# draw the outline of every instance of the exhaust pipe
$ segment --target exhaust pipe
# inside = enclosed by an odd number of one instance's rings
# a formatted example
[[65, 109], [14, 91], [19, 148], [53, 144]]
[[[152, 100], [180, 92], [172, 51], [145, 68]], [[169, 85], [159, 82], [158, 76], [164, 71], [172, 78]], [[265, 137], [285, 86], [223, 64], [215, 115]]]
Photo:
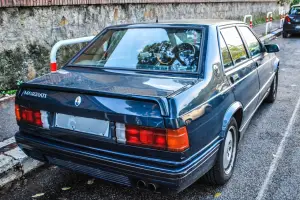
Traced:
[[146, 183], [144, 181], [140, 180], [137, 182], [137, 187], [141, 189], [145, 189], [146, 187]]
[[153, 183], [149, 183], [148, 185], [148, 189], [153, 192], [156, 192], [158, 187], [157, 186], [157, 185]]

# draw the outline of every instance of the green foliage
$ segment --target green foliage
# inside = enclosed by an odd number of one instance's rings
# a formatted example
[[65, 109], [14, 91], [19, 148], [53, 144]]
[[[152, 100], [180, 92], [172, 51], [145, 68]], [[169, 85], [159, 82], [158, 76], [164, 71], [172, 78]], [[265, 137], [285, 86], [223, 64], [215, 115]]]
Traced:
[[295, 5], [300, 4], [300, 0], [292, 0], [291, 5]]
[[6, 95], [12, 95], [16, 94], [17, 90], [8, 90], [6, 91], [0, 91], [0, 97]]

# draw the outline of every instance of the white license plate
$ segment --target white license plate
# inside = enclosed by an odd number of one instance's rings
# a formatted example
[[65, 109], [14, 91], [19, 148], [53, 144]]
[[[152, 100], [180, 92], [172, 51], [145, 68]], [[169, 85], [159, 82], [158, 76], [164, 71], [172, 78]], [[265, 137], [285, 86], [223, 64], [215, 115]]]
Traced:
[[299, 25], [294, 28], [299, 29], [300, 29], [300, 25]]
[[97, 119], [81, 117], [69, 115], [58, 113], [56, 113], [55, 122], [55, 127], [81, 132], [106, 137], [108, 137], [109, 133], [109, 122], [107, 121]]

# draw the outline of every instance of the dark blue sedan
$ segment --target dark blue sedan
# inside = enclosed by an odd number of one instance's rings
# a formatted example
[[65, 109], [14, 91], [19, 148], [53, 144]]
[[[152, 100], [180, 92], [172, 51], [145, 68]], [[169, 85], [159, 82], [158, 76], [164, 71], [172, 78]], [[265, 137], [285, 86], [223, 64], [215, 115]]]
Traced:
[[258, 107], [264, 101], [272, 103], [276, 100], [279, 60], [274, 53], [280, 50], [277, 45], [264, 45], [246, 24], [241, 22], [221, 20], [182, 20], [163, 23], [120, 25], [106, 28], [61, 69], [21, 85], [16, 97], [16, 116], [20, 130], [16, 134], [17, 143], [26, 154], [38, 160], [83, 173], [112, 182], [157, 192], [180, 192], [204, 175], [206, 180], [214, 184], [225, 184], [232, 175], [236, 158], [238, 142]]
[[293, 34], [300, 33], [300, 4], [298, 5], [296, 5], [292, 6], [288, 14], [285, 18], [283, 25], [283, 30], [282, 34], [283, 38], [287, 38], [289, 34]]

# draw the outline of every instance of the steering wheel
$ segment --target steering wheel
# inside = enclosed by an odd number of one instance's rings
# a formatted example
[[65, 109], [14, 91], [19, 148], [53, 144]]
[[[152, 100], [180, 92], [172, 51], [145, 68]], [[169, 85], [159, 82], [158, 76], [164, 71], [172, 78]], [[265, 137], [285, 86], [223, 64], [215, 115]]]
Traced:
[[188, 43], [182, 43], [178, 45], [174, 48], [175, 54], [175, 55], [178, 61], [184, 66], [188, 65], [187, 64], [187, 58], [190, 63], [194, 62], [192, 61], [194, 60], [190, 60], [191, 58], [190, 54], [191, 55], [193, 55], [193, 59], [196, 52], [196, 51], [195, 47], [192, 44]]
[[156, 55], [156, 57], [160, 64], [164, 65], [168, 65], [172, 63], [174, 61], [175, 55], [173, 52], [174, 48], [173, 48], [171, 43], [167, 41], [163, 41], [165, 42], [162, 42], [159, 48], [159, 52]]
[[159, 53], [156, 54], [156, 57], [160, 64], [164, 65], [168, 65], [172, 64], [175, 60], [178, 60], [182, 66], [192, 65], [190, 64], [192, 64], [194, 60], [194, 56], [190, 56], [192, 55], [195, 55], [196, 51], [195, 47], [191, 44], [187, 43], [182, 43], [178, 45], [177, 45], [173, 48], [171, 43], [166, 41], [164, 42], [162, 42], [159, 48]]

